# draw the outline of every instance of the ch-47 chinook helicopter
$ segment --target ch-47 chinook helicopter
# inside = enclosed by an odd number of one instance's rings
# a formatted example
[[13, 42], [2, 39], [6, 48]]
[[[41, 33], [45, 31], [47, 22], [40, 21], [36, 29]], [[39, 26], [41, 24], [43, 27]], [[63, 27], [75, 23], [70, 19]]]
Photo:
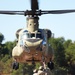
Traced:
[[75, 12], [75, 10], [53, 10], [47, 11], [47, 10], [45, 11], [39, 10], [38, 0], [31, 0], [31, 10], [21, 11], [0, 11], [0, 14], [15, 15], [22, 15], [27, 16], [27, 23], [26, 27], [27, 26], [26, 28], [17, 30], [16, 34], [17, 40], [17, 45], [13, 48], [12, 52], [12, 56], [15, 60], [16, 59], [17, 62], [28, 63], [32, 63], [44, 61], [47, 63], [51, 60], [49, 59], [53, 60], [54, 52], [50, 45], [48, 41], [52, 34], [51, 30], [47, 29], [40, 29], [39, 26], [39, 16], [43, 15], [44, 14], [59, 14], [70, 13]]

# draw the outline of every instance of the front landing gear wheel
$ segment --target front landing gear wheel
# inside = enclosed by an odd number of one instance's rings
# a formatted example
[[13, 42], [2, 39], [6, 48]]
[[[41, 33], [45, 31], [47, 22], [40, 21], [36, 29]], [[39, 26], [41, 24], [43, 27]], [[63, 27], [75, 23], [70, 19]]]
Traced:
[[16, 70], [19, 69], [19, 63], [17, 62], [13, 62], [12, 67], [12, 68]]
[[52, 70], [54, 69], [54, 64], [51, 60], [50, 63], [49, 61], [47, 65], [51, 71]]

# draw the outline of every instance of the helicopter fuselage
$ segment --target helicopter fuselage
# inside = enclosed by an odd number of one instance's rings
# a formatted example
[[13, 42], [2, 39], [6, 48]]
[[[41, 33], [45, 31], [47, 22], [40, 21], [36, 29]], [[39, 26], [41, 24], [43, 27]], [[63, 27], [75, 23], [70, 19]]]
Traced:
[[48, 42], [47, 34], [48, 35], [46, 32], [49, 30], [42, 29], [38, 29], [38, 31], [34, 32], [27, 32], [29, 31], [24, 29], [19, 32], [18, 42], [16, 46], [14, 48], [12, 52], [12, 56], [17, 59], [18, 62], [31, 62], [33, 59], [37, 62], [41, 62], [43, 60], [42, 57], [47, 61], [49, 61], [49, 59], [53, 57], [53, 50]]
[[53, 59], [53, 50], [50, 45], [48, 41], [50, 41], [47, 39], [51, 38], [51, 31], [48, 29], [42, 29], [38, 28], [39, 26], [38, 19], [40, 18], [36, 17], [28, 17], [27, 20], [27, 28], [25, 29], [20, 29], [16, 32], [16, 36], [18, 41], [17, 40], [17, 45], [13, 48], [12, 52], [12, 56], [19, 62], [30, 62], [34, 60], [34, 61], [39, 62], [43, 61], [43, 60], [47, 62], [48, 62], [50, 58]]

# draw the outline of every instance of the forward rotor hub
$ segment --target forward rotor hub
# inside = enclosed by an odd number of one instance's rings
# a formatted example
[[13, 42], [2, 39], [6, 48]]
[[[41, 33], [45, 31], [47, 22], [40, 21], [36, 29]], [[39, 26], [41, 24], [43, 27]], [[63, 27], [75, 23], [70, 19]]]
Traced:
[[26, 10], [24, 15], [27, 16], [27, 15], [31, 15], [35, 17], [37, 16], [41, 16], [41, 10], [31, 11], [33, 10]]

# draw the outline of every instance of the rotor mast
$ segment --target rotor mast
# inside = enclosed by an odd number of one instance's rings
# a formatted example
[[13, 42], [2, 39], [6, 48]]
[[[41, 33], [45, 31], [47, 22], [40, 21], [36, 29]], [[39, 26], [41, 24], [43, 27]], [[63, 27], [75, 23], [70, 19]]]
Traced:
[[30, 32], [34, 32], [38, 30], [39, 26], [39, 17], [35, 17], [31, 15], [28, 15], [27, 20], [27, 30]]
[[39, 26], [39, 18], [37, 14], [36, 13], [37, 10], [39, 10], [38, 1], [39, 0], [31, 0], [31, 11], [27, 11], [29, 12], [25, 15], [28, 15], [27, 20], [27, 30], [30, 32], [34, 32], [38, 30]]

